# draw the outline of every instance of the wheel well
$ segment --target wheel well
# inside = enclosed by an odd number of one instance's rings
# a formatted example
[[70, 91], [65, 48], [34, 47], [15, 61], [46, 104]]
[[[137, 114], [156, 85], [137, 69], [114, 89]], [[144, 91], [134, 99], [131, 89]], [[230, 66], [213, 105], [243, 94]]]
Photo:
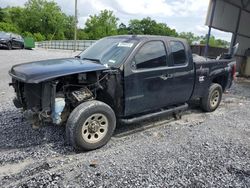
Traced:
[[106, 92], [100, 92], [97, 94], [97, 98], [96, 99], [107, 104], [108, 105], [115, 111], [116, 111], [115, 106], [115, 104], [113, 98]]
[[212, 80], [212, 83], [216, 83], [221, 85], [223, 90], [224, 91], [226, 87], [227, 83], [227, 78], [228, 80], [227, 76], [223, 75], [216, 77]]

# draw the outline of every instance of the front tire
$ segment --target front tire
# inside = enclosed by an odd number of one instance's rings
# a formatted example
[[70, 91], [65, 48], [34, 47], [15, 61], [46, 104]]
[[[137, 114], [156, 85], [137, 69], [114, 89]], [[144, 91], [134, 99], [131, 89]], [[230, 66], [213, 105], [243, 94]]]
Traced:
[[12, 50], [12, 46], [11, 42], [8, 42], [7, 45], [8, 50]]
[[215, 110], [216, 110], [220, 103], [222, 98], [222, 89], [221, 85], [214, 83], [209, 87], [207, 94], [201, 100], [201, 108], [206, 112], [211, 112]]
[[115, 114], [111, 108], [106, 104], [102, 102], [93, 100], [93, 101], [84, 102], [75, 108], [70, 115], [67, 122], [66, 127], [66, 133], [67, 139], [72, 146], [77, 150], [93, 150], [101, 147], [105, 145], [110, 139], [113, 133], [116, 126], [116, 119]]

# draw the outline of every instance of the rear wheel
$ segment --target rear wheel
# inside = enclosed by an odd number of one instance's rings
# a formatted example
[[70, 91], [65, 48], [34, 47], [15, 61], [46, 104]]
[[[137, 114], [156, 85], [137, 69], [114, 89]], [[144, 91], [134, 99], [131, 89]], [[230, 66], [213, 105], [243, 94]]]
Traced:
[[69, 142], [75, 149], [80, 150], [91, 150], [99, 148], [106, 144], [110, 139], [114, 131], [116, 124], [116, 120], [115, 115], [112, 109], [106, 104], [102, 102], [98, 101], [89, 101], [81, 104], [74, 109], [70, 115], [66, 125], [66, 132], [67, 138]]
[[214, 83], [209, 87], [207, 94], [201, 100], [201, 107], [204, 111], [208, 112], [212, 112], [212, 111], [216, 110], [216, 109], [219, 105], [221, 101], [222, 97], [222, 89], [221, 85]]

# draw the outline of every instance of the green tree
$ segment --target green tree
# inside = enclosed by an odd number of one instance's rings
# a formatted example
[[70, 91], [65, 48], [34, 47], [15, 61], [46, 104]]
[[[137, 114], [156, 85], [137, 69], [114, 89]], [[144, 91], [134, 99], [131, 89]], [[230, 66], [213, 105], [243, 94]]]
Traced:
[[77, 39], [81, 40], [85, 40], [89, 39], [88, 34], [83, 30], [85, 29], [78, 29], [77, 36], [78, 34]]
[[230, 45], [231, 44], [227, 41], [219, 39], [216, 39], [216, 43], [218, 44], [215, 44], [219, 47], [228, 48]]
[[4, 22], [0, 22], [0, 31], [11, 32], [18, 33], [18, 28], [13, 24]]
[[0, 22], [3, 22], [4, 14], [4, 12], [2, 8], [0, 6]]
[[34, 37], [33, 34], [27, 31], [26, 31], [22, 33], [22, 36], [25, 37], [32, 37], [33, 38]]
[[[18, 33], [31, 37], [38, 41], [44, 40], [63, 39], [74, 39], [74, 32], [75, 20], [74, 16], [68, 16], [62, 12], [60, 8], [56, 2], [49, 0], [28, 0], [24, 7], [12, 7], [0, 8], [0, 30], [2, 31]], [[171, 29], [166, 23], [159, 23], [149, 17], [144, 18], [140, 20], [138, 19], [133, 19], [129, 21], [128, 28], [124, 23], [120, 23], [119, 28], [117, 23], [119, 19], [114, 15], [112, 11], [106, 10], [102, 10], [99, 14], [91, 16], [87, 19], [84, 29], [78, 29], [78, 39], [98, 39], [107, 36], [119, 34], [144, 34], [153, 35], [176, 36], [187, 39], [190, 45], [191, 44], [196, 41], [200, 41], [200, 44], [206, 44], [206, 36], [197, 36], [191, 32], [182, 32], [178, 34], [175, 29]], [[229, 47], [229, 42], [210, 36], [209, 45], [213, 47]]]
[[136, 19], [133, 19], [129, 21], [129, 27], [128, 25], [129, 29], [129, 33], [132, 34], [144, 34], [144, 29], [142, 25], [140, 20]]
[[[230, 44], [229, 42], [225, 41], [226, 40], [217, 39], [212, 35], [211, 34], [209, 41], [209, 46], [214, 47], [228, 48]], [[207, 35], [205, 36], [201, 36], [202, 40], [201, 39], [200, 44], [206, 45], [207, 39]]]
[[5, 13], [5, 17], [4, 18], [5, 22], [10, 23], [11, 23], [17, 27], [19, 31], [23, 27], [19, 27], [22, 26], [24, 22], [23, 17], [23, 13], [24, 9], [20, 7], [8, 7], [4, 9]]
[[74, 16], [69, 16], [65, 17], [65, 29], [64, 34], [66, 39], [71, 40], [75, 39], [74, 38], [74, 32], [75, 24], [75, 20]]
[[53, 1], [41, 0], [29, 0], [25, 5], [25, 7], [23, 17], [24, 22], [22, 26], [22, 30], [24, 31], [28, 31], [32, 33], [40, 33], [46, 36], [47, 39], [51, 38], [49, 39], [64, 37], [65, 24], [66, 16], [61, 10], [59, 6]]
[[194, 33], [190, 32], [182, 32], [180, 33], [179, 33], [178, 37], [183, 38], [187, 40], [189, 44], [191, 44], [195, 42], [199, 42], [200, 39], [201, 41], [201, 37], [195, 35]]
[[62, 12], [60, 8], [54, 1], [46, 0], [28, 0], [24, 7], [7, 7], [3, 9], [0, 9], [0, 20], [6, 24], [1, 24], [3, 29], [6, 31], [12, 31], [14, 32], [32, 35], [36, 40], [46, 39], [50, 40], [55, 39], [73, 39], [74, 31], [74, 16], [68, 16]]
[[140, 34], [157, 35], [174, 36], [178, 36], [177, 32], [169, 27], [164, 23], [157, 23], [154, 19], [153, 21], [150, 17], [146, 17], [141, 20], [135, 19], [130, 20], [129, 23], [129, 33], [132, 34]]
[[43, 41], [47, 38], [45, 36], [40, 33], [34, 33], [33, 36], [35, 41]]
[[119, 35], [124, 35], [129, 33], [127, 26], [123, 23], [122, 23], [119, 25], [118, 32]]
[[154, 31], [156, 34], [157, 35], [161, 35], [170, 36], [177, 37], [178, 35], [178, 34], [175, 29], [171, 29], [171, 28], [166, 25], [168, 24], [162, 23], [157, 23], [156, 27], [155, 27]]
[[117, 30], [117, 24], [118, 18], [114, 16], [112, 11], [104, 10], [102, 10], [99, 15], [90, 16], [87, 20], [85, 24], [85, 31], [88, 35], [89, 39], [99, 39], [106, 36], [116, 35], [118, 33]]

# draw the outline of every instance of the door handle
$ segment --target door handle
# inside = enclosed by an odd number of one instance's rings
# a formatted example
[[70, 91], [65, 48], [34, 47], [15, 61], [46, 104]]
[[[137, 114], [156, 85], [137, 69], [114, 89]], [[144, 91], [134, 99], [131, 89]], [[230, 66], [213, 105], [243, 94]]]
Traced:
[[166, 80], [172, 78], [173, 78], [173, 74], [169, 74], [165, 75], [161, 75], [160, 77], [162, 80]]

